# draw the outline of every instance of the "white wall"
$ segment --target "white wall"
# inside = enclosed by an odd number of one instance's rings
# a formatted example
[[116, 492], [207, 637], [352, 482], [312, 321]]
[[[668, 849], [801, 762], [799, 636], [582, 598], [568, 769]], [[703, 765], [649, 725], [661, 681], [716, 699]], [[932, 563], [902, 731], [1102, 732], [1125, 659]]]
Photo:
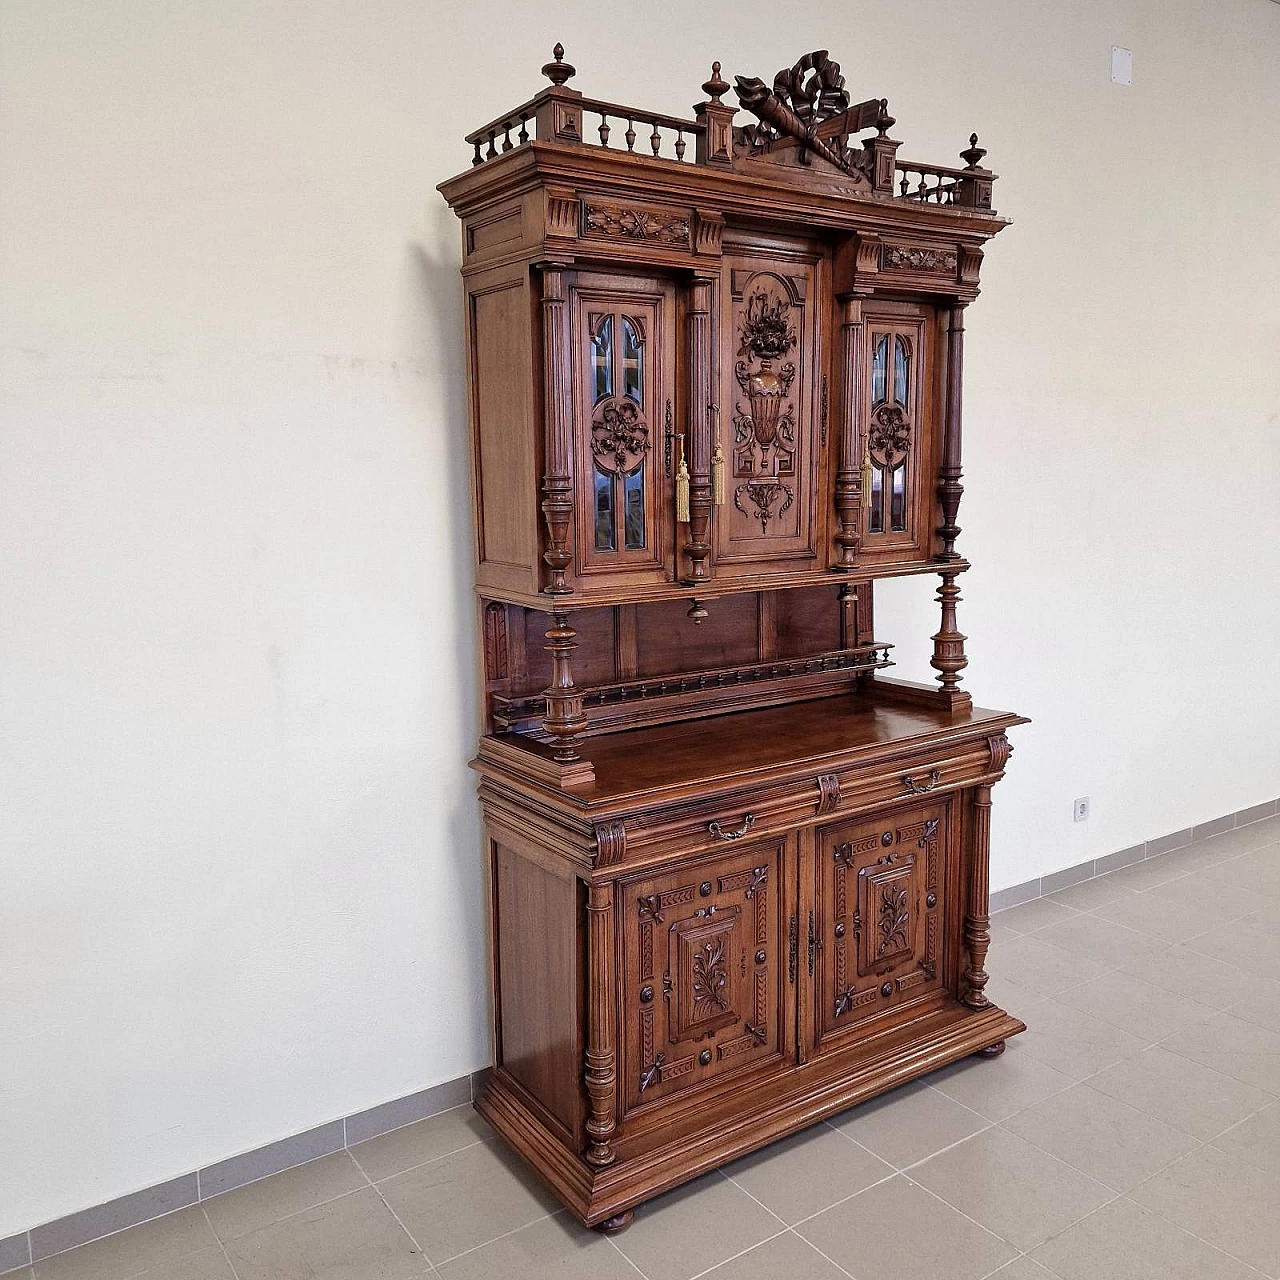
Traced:
[[[494, 3], [3, 0], [0, 4], [0, 779], [0, 1236], [479, 1067], [487, 1059], [480, 858], [468, 757], [476, 719], [456, 224], [432, 188], [469, 161], [462, 134], [535, 89], [551, 43], [563, 38], [585, 92], [684, 114], [716, 56], [729, 72], [770, 75], [782, 61], [824, 44], [841, 60], [855, 96], [889, 95], [906, 156], [944, 162], [979, 128], [1013, 227], [992, 244], [970, 325], [965, 550], [975, 561], [961, 613], [978, 700], [1030, 713], [996, 811], [993, 883], [997, 888], [1280, 793], [1277, 678], [1280, 421], [1280, 7], [1266, 0], [897, 1], [893, 34], [878, 35], [865, 6], [653, 5], [626, 23], [583, 1], [528, 7]], [[924, 581], [883, 592], [880, 631], [921, 664], [937, 619]], [[1133, 88], [1108, 83], [1110, 44], [1135, 49]], [[1095, 817], [1073, 827], [1070, 801], [1091, 794]]]

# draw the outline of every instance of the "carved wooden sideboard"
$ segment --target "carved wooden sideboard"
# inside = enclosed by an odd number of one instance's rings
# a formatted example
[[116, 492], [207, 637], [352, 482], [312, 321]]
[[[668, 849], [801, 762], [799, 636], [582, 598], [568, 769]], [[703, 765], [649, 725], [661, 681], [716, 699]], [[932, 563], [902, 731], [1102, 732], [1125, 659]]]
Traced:
[[[970, 1053], [996, 1054], [1024, 1026], [985, 997], [991, 788], [1004, 773], [1015, 714], [977, 709], [958, 682], [967, 660], [957, 622], [963, 336], [987, 240], [1002, 228], [976, 135], [955, 168], [901, 160], [885, 99], [852, 104], [836, 62], [816, 51], [765, 83], [738, 77], [735, 109], [717, 63], [690, 120], [583, 97], [558, 45], [538, 95], [472, 134], [473, 167], [440, 188], [463, 222], [468, 387], [486, 722], [477, 758], [490, 873], [496, 1066], [476, 1106], [585, 1223], [621, 1230], [637, 1204], [732, 1157]], [[873, 583], [884, 576], [938, 574], [937, 689], [886, 678], [892, 647], [875, 636]]]

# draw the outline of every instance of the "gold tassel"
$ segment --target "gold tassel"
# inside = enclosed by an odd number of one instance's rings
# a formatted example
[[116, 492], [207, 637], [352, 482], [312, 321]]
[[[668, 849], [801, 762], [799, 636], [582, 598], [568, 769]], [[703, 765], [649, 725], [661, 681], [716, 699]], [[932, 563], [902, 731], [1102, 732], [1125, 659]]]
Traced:
[[687, 523], [690, 518], [690, 475], [686, 462], [681, 459], [676, 478], [676, 519], [678, 523]]
[[725, 458], [721, 444], [717, 442], [712, 462], [712, 499], [713, 505], [718, 506], [725, 505]]
[[864, 452], [861, 477], [861, 505], [863, 509], [870, 509], [872, 505], [872, 482], [873, 478], [871, 458], [868, 447]]

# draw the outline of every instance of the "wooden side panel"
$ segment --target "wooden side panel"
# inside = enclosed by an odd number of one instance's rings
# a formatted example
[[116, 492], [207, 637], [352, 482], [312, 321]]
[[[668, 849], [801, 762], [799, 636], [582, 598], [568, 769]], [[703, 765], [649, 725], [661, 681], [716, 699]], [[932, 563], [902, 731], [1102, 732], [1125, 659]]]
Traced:
[[537, 586], [538, 461], [532, 400], [531, 315], [527, 271], [519, 264], [474, 277], [469, 287], [472, 433], [477, 505], [477, 536], [478, 576], [482, 586], [527, 588]]
[[644, 604], [637, 606], [637, 675], [644, 677], [728, 666], [755, 661], [757, 656], [757, 604], [755, 595], [725, 596], [705, 603], [707, 617], [700, 622], [688, 617], [691, 601], [681, 600]]
[[499, 1048], [498, 1065], [528, 1091], [564, 1129], [564, 1138], [574, 1146], [581, 1146], [585, 1116], [583, 1075], [584, 962], [582, 885], [574, 878], [558, 874], [494, 839], [495, 887]]

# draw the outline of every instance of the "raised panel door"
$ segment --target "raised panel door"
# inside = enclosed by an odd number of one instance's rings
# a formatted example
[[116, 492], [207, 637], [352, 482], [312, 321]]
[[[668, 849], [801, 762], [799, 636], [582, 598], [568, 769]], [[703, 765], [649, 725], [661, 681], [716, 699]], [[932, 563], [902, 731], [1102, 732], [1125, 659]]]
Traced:
[[783, 925], [787, 842], [780, 839], [677, 870], [626, 882], [621, 893], [623, 925], [623, 1048], [621, 1066], [624, 1106], [628, 1111], [673, 1097], [733, 1074], [760, 1069], [794, 1056], [794, 1030], [784, 1025], [787, 929]]
[[864, 1029], [866, 1023], [942, 992], [945, 981], [944, 953], [948, 888], [949, 801], [941, 800], [818, 829], [815, 850], [817, 860], [815, 918], [816, 961], [813, 994], [816, 1002], [815, 1025], [819, 1048]]
[[819, 319], [826, 276], [824, 259], [817, 250], [794, 246], [774, 252], [726, 253], [721, 276], [719, 342], [719, 407], [715, 438], [725, 460], [724, 500], [715, 512], [714, 560], [716, 577], [812, 569], [818, 557], [819, 523], [825, 521], [825, 406], [819, 349], [824, 336]]

